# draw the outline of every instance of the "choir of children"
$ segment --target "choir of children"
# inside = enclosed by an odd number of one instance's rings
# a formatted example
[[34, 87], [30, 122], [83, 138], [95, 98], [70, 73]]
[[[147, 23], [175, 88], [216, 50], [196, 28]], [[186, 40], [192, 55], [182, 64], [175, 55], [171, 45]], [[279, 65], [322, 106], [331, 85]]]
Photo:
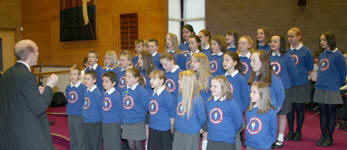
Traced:
[[[264, 28], [257, 29], [255, 46], [251, 37], [246, 35], [240, 37], [236, 31], [232, 30], [227, 31], [224, 36], [212, 36], [208, 30], [201, 30], [197, 37], [192, 26], [187, 24], [183, 28], [183, 41], [179, 47], [177, 37], [174, 33], [168, 33], [165, 38], [165, 50], [160, 55], [158, 49], [158, 40], [150, 39], [147, 44], [142, 40], [135, 40], [136, 57], [132, 57], [132, 53], [125, 51], [120, 52], [119, 59], [114, 51], [107, 51], [104, 58], [104, 69], [97, 64], [98, 56], [97, 51], [89, 51], [88, 56], [88, 66], [84, 72], [84, 77], [81, 79], [80, 69], [75, 66], [71, 68], [70, 75], [71, 84], [66, 87], [66, 94], [68, 101], [67, 110], [71, 143], [71, 149], [83, 149], [102, 150], [102, 144], [105, 150], [121, 150], [121, 139], [126, 139], [131, 150], [143, 150], [142, 141], [147, 140], [148, 144], [146, 148], [150, 150], [200, 150], [200, 134], [204, 134], [204, 141], [208, 150], [219, 149], [242, 149], [237, 145], [240, 140], [240, 132], [244, 130], [244, 145], [249, 149], [262, 149], [281, 148], [286, 140], [300, 141], [302, 137], [301, 129], [304, 119], [304, 110], [303, 103], [309, 100], [308, 96], [308, 78], [313, 66], [312, 52], [303, 44], [300, 28], [290, 28], [287, 34], [290, 48], [286, 48], [286, 39], [280, 35], [270, 36], [268, 29]], [[314, 101], [320, 105], [321, 138], [316, 144], [320, 146], [329, 146], [333, 144], [333, 133], [336, 123], [336, 105], [343, 103], [338, 89], [344, 84], [346, 75], [346, 62], [340, 51], [336, 48], [335, 35], [329, 31], [320, 35], [321, 53], [319, 57], [319, 68]], [[284, 139], [284, 133], [288, 118], [289, 134]], [[145, 120], [147, 112], [149, 132], [146, 136]], [[295, 112], [297, 116], [297, 129], [294, 133]], [[82, 85], [80, 80], [85, 81]]]

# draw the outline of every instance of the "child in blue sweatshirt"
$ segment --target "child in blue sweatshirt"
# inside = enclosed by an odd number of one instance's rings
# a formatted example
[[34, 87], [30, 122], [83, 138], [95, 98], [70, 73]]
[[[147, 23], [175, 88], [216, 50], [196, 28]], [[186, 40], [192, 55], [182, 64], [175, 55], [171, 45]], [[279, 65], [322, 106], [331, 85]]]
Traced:
[[144, 41], [140, 39], [136, 40], [135, 40], [134, 44], [136, 53], [136, 56], [133, 57], [132, 62], [135, 68], [136, 66], [137, 68], [138, 58], [138, 57], [142, 51], [145, 51], [146, 47], [146, 45]]
[[223, 55], [225, 51], [226, 47], [226, 45], [225, 40], [223, 36], [217, 35], [219, 36], [214, 36], [211, 41], [211, 49], [212, 53], [209, 55], [207, 55], [209, 60], [210, 69], [213, 76], [216, 76], [225, 74], [225, 72], [223, 68]]
[[203, 53], [195, 53], [197, 54], [193, 54], [192, 58], [191, 69], [192, 70], [194, 71], [197, 78], [200, 89], [200, 95], [204, 101], [205, 102], [207, 101], [211, 94], [210, 93], [209, 86], [210, 88], [210, 82], [212, 78], [209, 65], [207, 56]]
[[178, 42], [177, 35], [173, 33], [169, 33], [166, 35], [165, 46], [165, 51], [161, 54], [162, 56], [164, 52], [169, 53], [173, 55], [175, 59], [175, 63], [182, 68], [185, 66], [185, 58], [184, 54], [178, 47]]
[[87, 71], [84, 77], [85, 77], [84, 81], [86, 88], [87, 86], [87, 92], [86, 90], [83, 106], [83, 118], [85, 125], [86, 149], [97, 150], [101, 150], [102, 146], [102, 133], [101, 114], [101, 110], [102, 94], [95, 84], [96, 84], [97, 74], [93, 71]]
[[188, 44], [188, 39], [191, 35], [195, 35], [194, 29], [193, 29], [192, 25], [188, 24], [185, 24], [182, 29], [182, 33], [183, 39], [182, 43], [179, 45], [179, 49], [184, 53], [188, 53], [186, 54], [190, 53], [189, 42]]
[[261, 27], [263, 28], [258, 28], [256, 34], [256, 49], [261, 50], [263, 50], [267, 52], [268, 54], [270, 51], [270, 36], [269, 32], [267, 28]]
[[271, 105], [270, 90], [269, 85], [264, 82], [254, 82], [251, 87], [251, 91], [250, 95], [251, 99], [251, 103], [246, 114], [246, 123], [247, 121], [246, 129], [245, 144], [247, 147], [247, 149], [271, 149], [272, 144], [276, 141], [277, 127], [277, 112], [274, 106]]
[[140, 74], [139, 70], [135, 68], [128, 68], [125, 75], [126, 77], [126, 84], [127, 86], [122, 89], [121, 97], [122, 103], [121, 116], [123, 123], [123, 127], [122, 138], [128, 140], [128, 143], [131, 150], [140, 149], [142, 148], [142, 141], [146, 139], [145, 124], [145, 120], [146, 114], [145, 114], [148, 110], [148, 105], [149, 97], [147, 91], [143, 86], [143, 78]]
[[138, 64], [136, 68], [141, 71], [141, 75], [143, 78], [144, 82], [144, 86], [148, 93], [152, 93], [153, 91], [153, 90], [150, 84], [150, 80], [149, 76], [152, 71], [157, 69], [154, 64], [151, 54], [147, 51], [142, 51], [138, 56]]
[[165, 53], [165, 52], [161, 54], [160, 61], [165, 71], [166, 81], [165, 80], [166, 87], [168, 91], [172, 96], [176, 104], [177, 101], [178, 95], [178, 85], [179, 73], [182, 71], [179, 66], [175, 64], [175, 59], [173, 55], [169, 53]]
[[206, 108], [208, 119], [208, 137], [207, 150], [212, 150], [216, 149], [221, 150], [231, 150], [236, 149], [235, 142], [235, 138], [238, 131], [241, 127], [243, 119], [243, 115], [238, 103], [233, 97], [232, 99], [232, 94], [228, 80], [223, 76], [217, 76], [212, 79], [210, 88], [212, 96], [206, 103]]
[[316, 83], [316, 90], [314, 96], [314, 102], [319, 103], [320, 105], [320, 115], [321, 133], [322, 135], [320, 139], [315, 145], [322, 146], [330, 146], [333, 144], [333, 140], [332, 136], [335, 128], [337, 116], [337, 104], [343, 104], [339, 89], [344, 83], [346, 75], [346, 63], [344, 58], [342, 54], [336, 47], [335, 37], [334, 33], [330, 32], [324, 32], [320, 37], [320, 45], [322, 52], [319, 57], [319, 64], [318, 77]]
[[200, 144], [200, 130], [202, 126], [206, 121], [206, 117], [205, 110], [202, 98], [199, 96], [199, 92], [200, 88], [199, 88], [195, 73], [191, 70], [187, 70], [180, 73], [179, 79], [179, 83], [180, 95], [178, 99], [178, 103], [176, 108], [175, 123], [175, 128], [176, 130], [174, 136], [173, 146], [172, 150], [199, 150]]
[[211, 36], [210, 32], [206, 29], [202, 30], [201, 30], [198, 35], [201, 41], [202, 52], [206, 54], [208, 56], [212, 53], [211, 50]]
[[251, 60], [251, 56], [253, 49], [252, 44], [253, 46], [253, 41], [250, 36], [241, 36], [238, 42], [238, 51], [237, 51], [239, 55], [240, 59], [241, 62], [243, 67], [243, 71], [242, 73], [247, 80], [249, 80], [249, 78], [251, 70], [251, 66], [250, 64]]
[[115, 51], [110, 50], [108, 51], [107, 51], [104, 57], [104, 73], [109, 72], [115, 72], [115, 69], [118, 65], [118, 60], [117, 55]]
[[[295, 27], [289, 29], [287, 33], [287, 37], [290, 47], [287, 52], [291, 56], [295, 63], [298, 76], [293, 82], [292, 92], [293, 92], [291, 98], [293, 110], [287, 115], [289, 131], [286, 140], [301, 141], [301, 131], [304, 121], [305, 115], [305, 111], [304, 107], [305, 103], [310, 102], [311, 98], [311, 90], [310, 83], [308, 79], [313, 69], [314, 63], [312, 54], [311, 50], [306, 47], [303, 42], [302, 37], [302, 33], [299, 28]], [[296, 132], [294, 132], [294, 124], [296, 118]]]
[[97, 75], [96, 82], [96, 86], [97, 84], [98, 89], [103, 91], [102, 82], [102, 75], [104, 74], [104, 70], [101, 66], [97, 64], [98, 60], [98, 53], [96, 51], [92, 50], [93, 51], [89, 51], [88, 56], [88, 61], [90, 66], [87, 68], [86, 68], [85, 72], [90, 71], [95, 71]]
[[119, 92], [115, 89], [115, 87], [117, 79], [117, 75], [113, 72], [108, 72], [103, 75], [103, 86], [105, 90], [104, 95], [103, 93], [102, 112], [101, 110], [102, 118], [102, 129], [104, 145], [104, 149], [107, 150], [117, 150], [121, 149], [121, 141], [120, 137], [121, 133], [120, 129], [122, 120], [121, 119], [121, 101]]
[[73, 150], [77, 150], [84, 149], [84, 131], [83, 129], [84, 127], [82, 115], [82, 109], [84, 98], [86, 87], [81, 83], [79, 79], [81, 70], [75, 65], [74, 66], [70, 68], [70, 78], [71, 84], [67, 86], [65, 92], [67, 99], [67, 107], [66, 112], [68, 116], [68, 123], [70, 139], [70, 149]]
[[115, 67], [115, 72], [117, 75], [117, 81], [116, 87], [117, 91], [122, 91], [120, 90], [126, 86], [125, 76], [125, 73], [127, 69], [132, 67], [131, 63], [132, 57], [131, 53], [129, 51], [125, 50], [120, 53], [119, 60], [120, 66], [116, 68]]
[[[287, 52], [285, 46], [285, 39], [283, 36], [275, 35], [271, 37], [271, 44], [270, 42], [271, 49], [270, 60], [272, 69], [274, 74], [280, 77], [281, 80], [283, 84], [285, 91], [285, 99], [283, 105], [280, 112], [279, 113], [279, 128], [278, 141], [280, 142], [276, 142], [275, 147], [276, 148], [281, 148], [284, 144], [284, 132], [286, 128], [287, 122], [287, 116], [292, 110], [292, 98], [294, 93], [292, 91], [292, 87], [297, 75], [296, 68], [294, 62], [291, 58], [286, 52]], [[295, 134], [293, 133], [287, 135], [292, 136]]]
[[236, 31], [231, 29], [232, 30], [228, 30], [225, 34], [225, 38], [227, 45], [227, 51], [230, 51], [237, 52], [238, 44], [239, 37], [237, 32]]
[[170, 93], [166, 90], [165, 85], [165, 73], [160, 70], [156, 70], [150, 73], [150, 84], [154, 91], [152, 92], [148, 106], [150, 116], [149, 119], [149, 127], [148, 146], [148, 150], [160, 150], [171, 149], [172, 145], [172, 137], [171, 132], [173, 127], [174, 115], [175, 102], [172, 97]]
[[272, 70], [270, 67], [270, 61], [269, 56], [266, 52], [261, 50], [258, 50], [252, 53], [251, 59], [252, 73], [251, 71], [249, 82], [251, 84], [254, 82], [264, 82], [270, 85], [271, 95], [271, 104], [275, 107], [278, 112], [281, 110], [285, 97], [285, 93], [283, 85], [281, 79], [277, 76], [273, 74], [272, 75]]
[[199, 37], [197, 35], [193, 35], [188, 38], [189, 46], [190, 50], [189, 53], [183, 53], [184, 59], [184, 64], [185, 65], [181, 66], [182, 70], [186, 70], [191, 69], [191, 59], [192, 55], [197, 53], [201, 52], [201, 44], [200, 46], [201, 41]]
[[158, 40], [156, 39], [152, 39], [148, 40], [148, 41], [147, 45], [148, 53], [149, 51], [152, 56], [152, 59], [155, 66], [153, 67], [159, 68], [157, 69], [163, 70], [163, 69], [160, 63], [160, 55], [158, 51], [159, 46], [158, 45]]
[[228, 51], [230, 52], [225, 53], [223, 57], [223, 66], [226, 71], [225, 76], [228, 80], [230, 84], [231, 92], [232, 90], [233, 99], [234, 99], [239, 102], [237, 103], [239, 104], [242, 111], [243, 113], [248, 107], [250, 98], [249, 94], [250, 90], [250, 88], [246, 79], [242, 74], [242, 65], [240, 61], [240, 59], [236, 52]]

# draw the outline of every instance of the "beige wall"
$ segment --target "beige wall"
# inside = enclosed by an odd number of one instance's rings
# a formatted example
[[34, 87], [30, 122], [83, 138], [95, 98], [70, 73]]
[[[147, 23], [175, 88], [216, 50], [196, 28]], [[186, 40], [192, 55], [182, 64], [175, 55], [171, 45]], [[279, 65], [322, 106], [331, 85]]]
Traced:
[[318, 38], [321, 33], [325, 31], [330, 30], [336, 34], [337, 46], [342, 50], [347, 51], [347, 21], [346, 16], [347, 0], [307, 0], [307, 6], [297, 6], [297, 0], [206, 0], [206, 23], [207, 29], [211, 31], [214, 34], [224, 34], [224, 32], [230, 29], [235, 29], [242, 35], [251, 35], [255, 40], [255, 35], [256, 29], [262, 26], [266, 26], [270, 30], [270, 34], [279, 34], [286, 35], [287, 30], [291, 27], [296, 26], [300, 27], [303, 33], [304, 42], [311, 50], [316, 51], [318, 50]]

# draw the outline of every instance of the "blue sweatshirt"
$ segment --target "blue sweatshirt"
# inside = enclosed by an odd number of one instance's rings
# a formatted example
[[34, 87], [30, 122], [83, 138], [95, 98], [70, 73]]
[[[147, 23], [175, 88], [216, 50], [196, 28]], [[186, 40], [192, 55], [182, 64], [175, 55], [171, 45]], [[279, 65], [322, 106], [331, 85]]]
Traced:
[[234, 48], [230, 47], [226, 50], [230, 51], [237, 52], [237, 48], [236, 47]]
[[237, 132], [240, 128], [242, 124], [243, 118], [243, 114], [240, 110], [239, 106], [235, 100], [233, 99], [217, 100], [212, 99], [212, 100], [207, 101], [206, 108], [208, 119], [208, 140], [216, 141], [218, 142], [235, 143], [235, 139]]
[[281, 80], [279, 77], [273, 74], [272, 75], [272, 82], [270, 86], [271, 98], [271, 103], [278, 111], [278, 108], [282, 108], [283, 103], [285, 99], [285, 92], [282, 81]]
[[190, 51], [189, 44], [188, 42], [184, 42], [179, 45], [179, 49], [183, 52], [184, 51], [188, 51], [189, 52]]
[[96, 84], [98, 88], [100, 91], [104, 91], [104, 89], [102, 85], [102, 77], [104, 73], [104, 70], [100, 65], [96, 64], [93, 66], [89, 66], [91, 67], [86, 68], [85, 72], [90, 71], [90, 70], [95, 71], [97, 75]]
[[120, 90], [126, 86], [125, 75], [126, 71], [124, 68], [124, 71], [121, 67], [117, 67], [116, 69], [115, 67], [115, 71], [117, 75], [117, 80], [116, 87], [117, 91], [122, 91]]
[[280, 56], [272, 54], [270, 54], [270, 56], [271, 66], [274, 74], [279, 76], [282, 82], [285, 89], [288, 89], [292, 87], [293, 86], [296, 79], [297, 75], [296, 67], [292, 58], [287, 54], [282, 55]]
[[206, 117], [205, 110], [202, 98], [198, 95], [195, 95], [193, 100], [192, 102], [192, 106], [189, 119], [188, 118], [186, 113], [182, 112], [183, 110], [182, 102], [182, 98], [180, 95], [178, 98], [178, 103], [176, 109], [175, 122], [175, 126], [176, 130], [182, 133], [187, 134], [195, 134], [200, 132], [200, 129], [205, 122], [206, 121]]
[[303, 46], [300, 47], [299, 50], [294, 49], [292, 50], [289, 48], [287, 53], [290, 54], [296, 65], [298, 77], [299, 76], [301, 77], [296, 78], [296, 80], [294, 83], [294, 85], [304, 85], [308, 83], [308, 72], [312, 71], [314, 62], [313, 61], [313, 57], [311, 52], [307, 47]]
[[175, 53], [170, 51], [169, 53], [173, 55], [175, 59], [175, 63], [179, 66], [180, 66], [180, 68], [184, 67], [185, 65], [185, 59], [186, 59], [183, 53], [177, 54]]
[[121, 105], [122, 105], [119, 92], [114, 89], [116, 88], [112, 88], [112, 89], [105, 91], [103, 95], [103, 100], [101, 112], [102, 116], [102, 121], [104, 124], [107, 123], [120, 123], [121, 121]]
[[175, 103], [172, 96], [171, 95], [166, 89], [165, 91], [165, 86], [164, 86], [158, 90], [153, 92], [150, 98], [150, 101], [148, 105], [148, 108], [150, 116], [149, 127], [156, 130], [162, 131], [166, 131], [171, 129], [170, 118], [174, 118], [175, 114]]
[[162, 67], [162, 66], [160, 62], [160, 55], [158, 51], [154, 57], [152, 54], [152, 59], [155, 66], [157, 68], [160, 70], [164, 70]]
[[132, 62], [135, 67], [137, 67], [138, 60], [138, 56], [137, 55], [133, 57]]
[[67, 106], [66, 111], [67, 115], [71, 115], [82, 116], [82, 108], [84, 100], [84, 96], [86, 91], [86, 87], [80, 82], [75, 86], [71, 84], [67, 86], [65, 92], [67, 99]]
[[89, 89], [87, 89], [84, 100], [83, 107], [83, 118], [84, 122], [88, 123], [92, 123], [99, 122], [102, 120], [101, 115], [101, 106], [100, 108], [102, 101], [102, 94], [100, 90], [95, 86], [93, 88]]
[[320, 54], [319, 59], [319, 66], [316, 87], [318, 89], [326, 90], [339, 92], [339, 88], [344, 84], [346, 77], [346, 63], [344, 57], [341, 52], [336, 49], [336, 50], [332, 51], [328, 51], [326, 50], [322, 53]]
[[166, 75], [166, 80], [165, 84], [167, 88], [167, 89], [171, 94], [174, 100], [177, 101], [178, 97], [178, 84], [179, 74], [182, 70], [178, 67], [176, 70], [172, 70], [175, 72], [171, 72], [171, 71], [165, 73]]
[[232, 95], [233, 99], [237, 101], [240, 106], [240, 109], [244, 112], [248, 106], [250, 101], [250, 88], [248, 84], [248, 82], [245, 77], [241, 75], [238, 71], [234, 71], [235, 73], [230, 74], [232, 75], [227, 75], [226, 73], [226, 78], [228, 79], [232, 91]]
[[223, 53], [217, 54], [212, 53], [211, 55], [207, 55], [209, 60], [210, 69], [213, 76], [216, 76], [225, 74], [225, 72], [223, 66]]
[[[147, 93], [152, 93], [153, 91], [153, 90], [150, 84], [150, 79], [147, 75], [145, 71], [142, 69], [140, 69], [141, 75], [143, 77], [144, 83], [144, 87], [147, 91]], [[154, 69], [151, 71], [158, 70], [156, 68], [152, 68]]]
[[273, 110], [269, 110], [267, 113], [259, 114], [257, 113], [258, 109], [257, 106], [250, 111], [246, 111], [246, 120], [247, 126], [246, 124], [245, 144], [248, 148], [249, 147], [257, 149], [270, 149], [273, 143], [275, 142], [277, 134], [277, 111]]
[[145, 88], [144, 88], [140, 85], [138, 83], [131, 88], [125, 87], [122, 90], [121, 97], [122, 103], [121, 116], [123, 120], [124, 124], [125, 123], [131, 124], [140, 122], [145, 120], [145, 114], [148, 110], [148, 106], [149, 96]]
[[209, 46], [208, 48], [204, 49], [202, 49], [202, 52], [206, 54], [208, 56], [212, 54], [211, 49]]
[[115, 68], [113, 69], [109, 68], [105, 67], [107, 68], [103, 68], [103, 72], [105, 73], [110, 72], [112, 72], [117, 73], [115, 72]]
[[250, 72], [251, 72], [251, 68], [250, 61], [251, 63], [250, 57], [240, 56], [239, 55], [240, 59], [241, 63], [242, 63], [243, 69], [243, 73], [242, 73], [244, 77], [248, 80], [249, 80]]
[[268, 54], [271, 50], [269, 43], [268, 45], [261, 46], [257, 45], [259, 46], [255, 49], [262, 50], [263, 50], [267, 52]]

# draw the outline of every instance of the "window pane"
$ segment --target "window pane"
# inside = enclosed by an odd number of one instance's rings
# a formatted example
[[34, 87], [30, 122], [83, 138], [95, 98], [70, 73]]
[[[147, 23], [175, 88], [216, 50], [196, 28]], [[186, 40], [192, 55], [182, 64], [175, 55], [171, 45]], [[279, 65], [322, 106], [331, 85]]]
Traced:
[[180, 4], [180, 0], [168, 0], [168, 18], [175, 19], [179, 19], [181, 18], [180, 7], [181, 9]]
[[205, 0], [184, 0], [184, 19], [197, 18], [205, 18]]
[[176, 34], [179, 41], [180, 41], [180, 32], [181, 34], [180, 26], [180, 22], [176, 21], [168, 21], [168, 33], [172, 33]]
[[194, 31], [197, 35], [199, 32], [200, 31], [204, 29], [205, 29], [205, 20], [199, 20], [197, 21], [186, 21], [185, 24], [189, 24], [193, 26], [194, 30]]

